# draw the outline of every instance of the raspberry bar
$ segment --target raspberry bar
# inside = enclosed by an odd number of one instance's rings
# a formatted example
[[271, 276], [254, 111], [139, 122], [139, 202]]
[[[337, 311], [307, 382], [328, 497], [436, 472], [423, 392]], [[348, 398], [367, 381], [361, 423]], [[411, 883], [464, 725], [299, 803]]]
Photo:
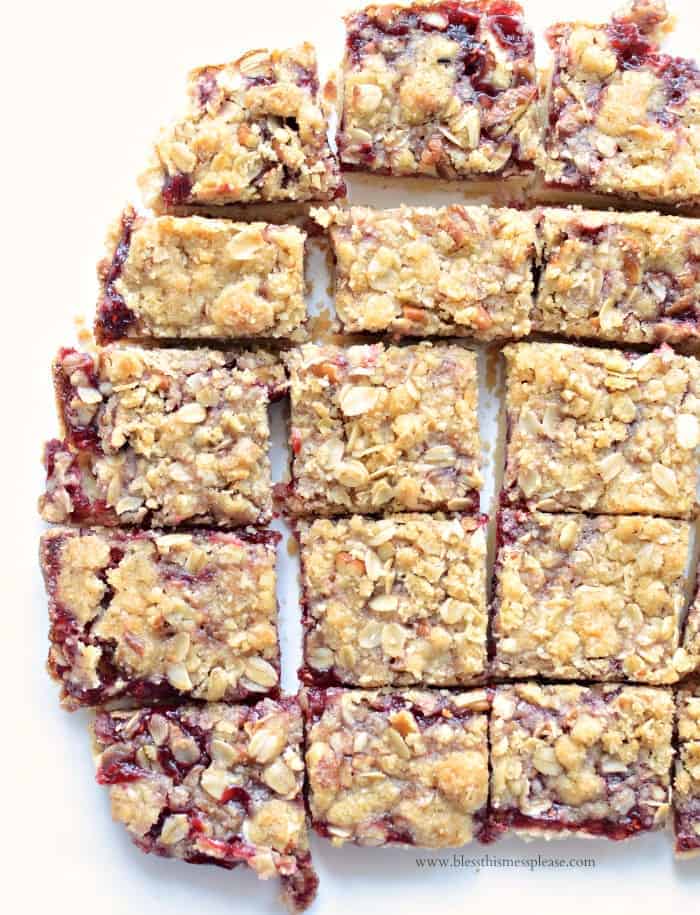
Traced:
[[640, 516], [597, 516], [532, 513], [505, 510], [500, 519], [500, 545], [496, 566], [496, 594], [493, 633], [495, 645], [494, 674], [516, 678], [541, 676], [548, 679], [621, 680], [653, 684], [674, 683], [678, 678], [680, 631], [684, 607], [690, 526], [687, 522]]
[[428, 175], [447, 179], [520, 175], [533, 169], [538, 140], [536, 105], [537, 93], [533, 35], [524, 22], [520, 5], [509, 0], [472, 0], [468, 2], [418, 0], [408, 4], [371, 5], [346, 17], [347, 39], [343, 71], [344, 87], [339, 142], [342, 163], [346, 168], [399, 176]]
[[357, 516], [338, 520], [325, 519], [299, 523], [304, 598], [306, 680], [326, 685], [332, 682], [363, 687], [394, 685], [456, 686], [473, 683], [485, 674], [487, 631], [486, 588], [486, 518], [408, 514], [375, 520]]
[[545, 210], [540, 230], [542, 243], [542, 269], [532, 319], [533, 330], [558, 335], [633, 344], [642, 343], [697, 341], [700, 334], [700, 228], [695, 220], [649, 213], [613, 213], [573, 209]]
[[40, 557], [49, 600], [51, 645], [48, 665], [50, 673], [62, 685], [62, 704], [68, 709], [99, 704], [125, 695], [145, 702], [183, 698], [233, 701], [257, 694], [276, 693], [279, 685], [279, 651], [276, 620], [275, 569], [277, 534], [270, 531], [243, 532], [239, 534], [116, 532], [54, 528], [42, 536]]
[[694, 61], [661, 54], [656, 41], [669, 26], [665, 3], [660, 0], [636, 0], [608, 24], [562, 23], [549, 28], [547, 35], [554, 57], [547, 93], [547, 112], [544, 145], [544, 174], [547, 185], [566, 189], [647, 200], [660, 204], [689, 206], [700, 202], [700, 151], [697, 108], [700, 101], [700, 71]]
[[523, 343], [506, 347], [508, 443], [503, 501], [514, 506], [540, 510], [689, 517], [695, 509], [696, 470], [695, 449], [699, 440], [700, 390], [700, 364], [694, 359], [677, 355], [666, 345], [652, 353], [642, 354], [559, 344]]
[[304, 298], [304, 232], [291, 225], [279, 226], [262, 223], [234, 223], [227, 220], [165, 216], [146, 218], [129, 208], [112, 228], [107, 241], [107, 255], [97, 269], [101, 285], [95, 332], [101, 344], [124, 338], [222, 338], [289, 337], [306, 317]]
[[321, 100], [315, 49], [307, 43], [287, 50], [253, 50], [232, 63], [197, 68], [189, 74], [188, 107], [184, 117], [162, 132], [156, 144], [153, 164], [142, 177], [141, 186], [148, 205], [157, 212], [187, 205], [208, 205], [324, 201], [343, 196], [345, 191], [328, 139], [328, 119]]
[[700, 689], [696, 683], [695, 688], [681, 691], [678, 696], [678, 729], [679, 751], [676, 765], [673, 796], [674, 814], [675, 849], [678, 857], [694, 857], [700, 854]]
[[491, 767], [491, 828], [497, 832], [511, 831], [523, 836], [560, 837], [579, 835], [621, 840], [665, 826], [669, 814], [674, 700], [671, 691], [647, 687], [618, 686], [541, 685], [526, 683], [497, 688], [490, 724]]
[[432, 335], [466, 336], [485, 341], [521, 337], [529, 334], [534, 284], [533, 277], [536, 243], [533, 215], [510, 209], [454, 205], [443, 208], [406, 208], [382, 211], [361, 207], [315, 211], [316, 220], [329, 229], [335, 258], [335, 306], [346, 332], [390, 331], [397, 335], [427, 336]]
[[488, 696], [486, 690], [461, 693], [411, 691], [367, 691], [332, 688], [326, 691], [313, 689], [301, 694], [306, 716], [306, 759], [309, 787], [309, 804], [314, 830], [337, 846], [349, 843], [368, 846], [393, 845], [454, 848], [481, 836], [485, 826], [488, 791]]
[[54, 378], [65, 440], [50, 442], [46, 448], [47, 490], [39, 505], [44, 519], [53, 522], [170, 526], [182, 524], [209, 524], [226, 527], [266, 522], [272, 513], [269, 454], [268, 389], [252, 368], [238, 368], [234, 356], [208, 350], [155, 350], [107, 347], [94, 356], [68, 349], [61, 350], [54, 364]]
[[422, 344], [408, 347], [385, 347], [381, 344], [348, 347], [305, 345], [290, 354], [292, 481], [285, 494], [288, 512], [298, 515], [444, 510], [472, 512], [478, 509], [481, 479], [477, 413], [477, 378], [475, 353], [459, 346]]
[[293, 911], [303, 911], [314, 899], [318, 881], [311, 862], [303, 794], [304, 766], [302, 755], [303, 721], [297, 700], [290, 697], [274, 701], [268, 698], [253, 706], [233, 706], [218, 703], [97, 713], [94, 735], [98, 783], [109, 787], [113, 820], [123, 823], [137, 846], [145, 852], [198, 864], [211, 864], [230, 869], [244, 862], [262, 879], [280, 876], [284, 897]]

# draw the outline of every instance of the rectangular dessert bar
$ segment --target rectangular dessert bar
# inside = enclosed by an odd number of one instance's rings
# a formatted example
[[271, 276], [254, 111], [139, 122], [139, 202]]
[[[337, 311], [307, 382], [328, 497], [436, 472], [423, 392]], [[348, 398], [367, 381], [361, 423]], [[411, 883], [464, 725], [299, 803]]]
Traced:
[[307, 43], [285, 50], [255, 50], [230, 63], [197, 68], [189, 74], [187, 111], [182, 118], [163, 130], [155, 146], [152, 164], [139, 182], [148, 206], [158, 213], [186, 205], [209, 205], [325, 201], [345, 195], [336, 158], [328, 143], [328, 120], [320, 92], [315, 48]]
[[664, 827], [669, 816], [674, 706], [673, 692], [656, 688], [613, 685], [586, 686], [521, 684], [497, 687], [490, 722], [491, 768], [490, 830], [494, 833], [511, 831], [523, 836], [565, 837], [571, 834], [621, 840]]
[[276, 545], [280, 535], [268, 530], [233, 534], [215, 532], [162, 534], [158, 533], [52, 528], [41, 537], [40, 559], [49, 600], [50, 630], [49, 672], [62, 685], [62, 705], [68, 709], [99, 704], [126, 696], [142, 702], [179, 700], [183, 698], [234, 701], [258, 694], [276, 694], [279, 687], [279, 654], [275, 584]]
[[539, 227], [542, 267], [532, 318], [533, 331], [573, 337], [633, 344], [644, 343], [697, 341], [700, 336], [700, 225], [697, 221], [652, 213], [610, 213], [573, 208], [545, 210]]
[[234, 355], [208, 350], [165, 350], [110, 346], [93, 356], [70, 349], [60, 350], [53, 367], [64, 441], [52, 441], [46, 447], [47, 489], [40, 503], [41, 514], [48, 521], [110, 525], [133, 524], [152, 526], [200, 524], [228, 527], [267, 522], [272, 512], [269, 448], [268, 387], [253, 367], [240, 368]]
[[547, 35], [554, 57], [547, 88], [543, 166], [546, 183], [560, 188], [640, 199], [671, 205], [694, 205], [700, 201], [700, 152], [697, 111], [700, 100], [700, 71], [694, 61], [658, 53], [658, 40], [668, 28], [670, 21], [663, 0], [636, 0], [606, 24], [562, 23], [549, 28]]
[[422, 345], [386, 348], [381, 344], [352, 346], [346, 349], [331, 345], [306, 345], [290, 353], [292, 480], [286, 492], [287, 508], [294, 515], [442, 510], [471, 512], [478, 510], [481, 479], [477, 411], [476, 354], [457, 345]]
[[314, 899], [318, 882], [311, 860], [303, 794], [304, 768], [302, 753], [303, 723], [300, 706], [293, 696], [274, 700], [267, 698], [252, 706], [237, 706], [218, 703], [98, 712], [93, 728], [98, 783], [109, 787], [113, 819], [126, 827], [134, 843], [144, 852], [197, 864], [212, 864], [230, 869], [244, 862], [262, 879], [281, 876], [284, 896], [292, 911], [303, 911]]
[[684, 611], [690, 523], [646, 516], [588, 516], [504, 510], [500, 518], [493, 631], [495, 650], [493, 673], [512, 678], [539, 677], [564, 680], [620, 680], [652, 684], [675, 683], [686, 669], [683, 653], [679, 651], [682, 617]]
[[700, 686], [696, 683], [693, 688], [681, 691], [678, 695], [678, 735], [679, 749], [676, 764], [673, 793], [675, 848], [677, 857], [688, 858], [700, 855]]
[[390, 331], [398, 335], [426, 336], [435, 335], [463, 336], [485, 341], [526, 336], [529, 332], [533, 298], [536, 240], [533, 214], [505, 208], [453, 205], [442, 208], [402, 208], [382, 211], [364, 207], [315, 211], [315, 218], [323, 227], [329, 227], [335, 260], [335, 307], [346, 332]]
[[129, 207], [109, 232], [106, 257], [98, 267], [100, 286], [95, 332], [99, 342], [106, 343], [125, 338], [213, 339], [267, 337], [290, 337], [307, 316], [304, 299], [304, 246], [306, 234], [295, 226], [260, 223], [235, 223], [228, 220], [166, 216], [147, 218]]
[[506, 396], [508, 439], [503, 501], [513, 506], [539, 510], [688, 517], [695, 511], [696, 467], [695, 450], [699, 440], [700, 392], [700, 362], [676, 354], [666, 345], [651, 353], [643, 354], [560, 344], [520, 343], [505, 347], [507, 367]]
[[524, 22], [520, 5], [510, 0], [471, 0], [467, 2], [418, 0], [408, 4], [370, 5], [346, 17], [347, 37], [343, 73], [343, 92], [339, 144], [342, 163], [346, 168], [392, 175], [429, 175], [447, 179], [520, 175], [533, 169], [539, 134], [536, 112], [537, 90], [533, 34]]
[[486, 578], [486, 517], [407, 514], [381, 519], [359, 517], [298, 523], [301, 557], [305, 638], [303, 678], [318, 685], [342, 684], [366, 687], [393, 685], [458, 686], [473, 684], [485, 675], [487, 640]]
[[339, 847], [347, 843], [377, 847], [389, 845], [455, 848], [481, 836], [485, 826], [488, 795], [488, 719], [489, 697], [485, 690], [460, 693], [411, 691], [374, 691], [333, 689], [307, 689], [301, 694], [306, 716], [306, 758], [311, 819], [315, 831]]

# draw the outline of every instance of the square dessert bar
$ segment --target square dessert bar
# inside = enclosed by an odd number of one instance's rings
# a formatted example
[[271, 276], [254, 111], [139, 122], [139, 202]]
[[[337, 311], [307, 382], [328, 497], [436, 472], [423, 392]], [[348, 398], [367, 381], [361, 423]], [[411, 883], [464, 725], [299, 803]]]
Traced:
[[512, 831], [522, 836], [563, 837], [573, 834], [621, 840], [665, 826], [669, 814], [674, 708], [673, 692], [656, 688], [612, 685], [589, 686], [523, 684], [498, 687], [494, 698], [490, 726], [491, 766], [491, 789], [490, 826], [493, 831]]
[[295, 515], [439, 510], [472, 512], [478, 509], [481, 480], [477, 409], [477, 374], [475, 353], [459, 346], [422, 344], [411, 347], [385, 347], [381, 344], [352, 346], [346, 349], [331, 345], [306, 345], [290, 353], [292, 480], [286, 491], [287, 509]]
[[536, 238], [533, 215], [515, 210], [475, 206], [452, 205], [444, 208], [403, 208], [383, 211], [362, 207], [316, 211], [315, 217], [322, 226], [329, 227], [335, 260], [335, 306], [346, 332], [390, 331], [398, 335], [428, 336], [433, 335], [464, 336], [486, 341], [528, 335], [533, 299]]
[[163, 131], [156, 143], [152, 165], [140, 181], [147, 204], [157, 212], [187, 205], [208, 205], [324, 201], [345, 195], [335, 156], [328, 143], [328, 118], [321, 99], [315, 49], [308, 43], [286, 50], [255, 50], [230, 63], [197, 68], [189, 74], [188, 109], [181, 119]]
[[643, 354], [560, 344], [520, 343], [505, 348], [507, 367], [506, 396], [508, 437], [503, 502], [514, 506], [540, 510], [689, 517], [695, 511], [696, 467], [695, 450], [699, 440], [700, 392], [700, 362], [676, 354], [666, 345], [651, 353]]
[[633, 344], [642, 343], [697, 341], [700, 336], [700, 226], [697, 221], [652, 213], [614, 213], [572, 209], [545, 210], [540, 227], [542, 268], [532, 318], [532, 330], [558, 335]]
[[136, 845], [143, 851], [196, 864], [211, 864], [230, 869], [244, 862], [262, 879], [281, 876], [284, 895], [293, 912], [307, 908], [314, 898], [318, 882], [311, 861], [303, 793], [304, 765], [302, 754], [303, 722], [299, 705], [293, 696], [274, 701], [267, 698], [252, 706], [225, 705], [219, 703], [98, 712], [93, 728], [98, 783], [109, 787], [113, 820], [124, 824]]
[[485, 675], [487, 639], [486, 574], [486, 517], [405, 514], [378, 520], [357, 516], [337, 520], [323, 519], [297, 524], [301, 550], [305, 639], [305, 680], [322, 685], [337, 683], [366, 687], [390, 685], [457, 686], [474, 683]]
[[536, 113], [537, 92], [533, 34], [523, 21], [521, 6], [509, 0], [482, 0], [431, 2], [419, 1], [408, 4], [371, 5], [346, 17], [347, 37], [343, 74], [344, 83], [339, 141], [340, 159], [346, 168], [392, 175], [428, 175], [443, 178], [486, 177], [518, 175], [533, 169], [539, 134]]
[[306, 234], [295, 226], [260, 223], [241, 223], [197, 217], [144, 217], [129, 207], [109, 232], [106, 258], [99, 264], [100, 294], [94, 332], [101, 343], [127, 338], [222, 338], [289, 337], [307, 316], [304, 299], [304, 246]]
[[675, 846], [677, 857], [692, 857], [700, 855], [700, 688], [696, 683], [693, 689], [683, 690], [678, 694], [678, 738], [679, 748], [676, 765], [673, 795]]
[[369, 846], [395, 845], [433, 847], [458, 847], [480, 836], [485, 828], [488, 793], [488, 719], [489, 697], [485, 690], [462, 693], [428, 692], [414, 690], [374, 692], [333, 688], [325, 690], [310, 689], [301, 694], [306, 716], [306, 760], [309, 789], [309, 806], [314, 830], [337, 846], [347, 843]]
[[203, 524], [227, 527], [267, 522], [272, 514], [269, 456], [268, 387], [253, 367], [239, 368], [234, 355], [208, 350], [161, 350], [111, 346], [94, 356], [69, 349], [60, 350], [53, 367], [64, 440], [51, 442], [46, 446], [47, 489], [39, 505], [45, 521], [160, 526]]
[[657, 40], [669, 26], [665, 3], [655, 0], [636, 0], [607, 24], [563, 23], [549, 28], [547, 38], [555, 56], [547, 87], [543, 166], [546, 184], [560, 188], [650, 200], [657, 203], [688, 206], [700, 202], [700, 71], [695, 62], [659, 53]]
[[542, 677], [550, 679], [621, 680], [653, 684], [675, 683], [687, 666], [684, 653], [679, 651], [682, 616], [684, 611], [690, 526], [687, 522], [640, 516], [597, 516], [533, 513], [505, 510], [500, 517], [493, 636], [495, 645], [494, 674], [513, 678]]
[[279, 691], [279, 655], [275, 585], [276, 544], [280, 535], [268, 530], [233, 534], [214, 532], [166, 534], [53, 528], [42, 536], [40, 558], [49, 599], [50, 627], [49, 672], [62, 686], [62, 704], [70, 710], [126, 696], [142, 701], [172, 701], [184, 698], [232, 701]]

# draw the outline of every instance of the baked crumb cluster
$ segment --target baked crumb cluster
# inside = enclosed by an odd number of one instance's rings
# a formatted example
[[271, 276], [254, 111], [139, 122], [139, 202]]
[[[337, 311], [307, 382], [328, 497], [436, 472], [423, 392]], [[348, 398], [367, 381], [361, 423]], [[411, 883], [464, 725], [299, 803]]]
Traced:
[[545, 210], [540, 228], [542, 268], [531, 324], [535, 331], [564, 336], [634, 344], [643, 343], [696, 341], [700, 332], [700, 229], [695, 220], [649, 213], [609, 213], [572, 208]]
[[532, 213], [481, 206], [452, 205], [444, 208], [421, 207], [379, 211], [367, 207], [333, 208], [315, 211], [315, 219], [329, 231], [335, 259], [335, 308], [346, 332], [389, 331], [399, 335], [424, 336], [436, 335], [465, 336], [484, 341], [524, 336], [529, 332], [534, 283], [533, 274], [536, 248], [535, 225]]
[[358, 516], [337, 520], [326, 519], [298, 523], [302, 567], [306, 678], [324, 683], [331, 681], [364, 687], [392, 685], [452, 686], [470, 684], [485, 674], [487, 623], [486, 596], [486, 519], [466, 516], [449, 517], [405, 514], [377, 520]]
[[696, 589], [694, 599], [689, 609], [684, 637], [684, 646], [698, 673], [700, 674], [700, 589], [696, 583]]
[[126, 338], [209, 338], [288, 337], [297, 330], [306, 317], [304, 297], [304, 253], [305, 233], [295, 226], [232, 222], [219, 219], [165, 216], [146, 218], [129, 207], [111, 229], [107, 241], [107, 255], [99, 266], [100, 294], [95, 330], [100, 343]]
[[490, 729], [491, 763], [491, 816], [495, 827], [527, 836], [581, 834], [619, 839], [665, 826], [669, 813], [674, 703], [670, 690], [614, 685], [589, 687], [574, 685], [542, 686], [530, 683], [498, 687], [494, 698]]
[[306, 345], [289, 354], [291, 412], [292, 481], [285, 499], [288, 510], [297, 515], [394, 512], [432, 510], [477, 511], [481, 481], [477, 409], [476, 353], [459, 346], [422, 344], [406, 347], [386, 347], [381, 344], [341, 347], [333, 345]]
[[346, 17], [347, 36], [343, 75], [342, 112], [338, 143], [344, 167], [396, 175], [428, 175], [446, 178], [518, 175], [533, 169], [538, 139], [536, 108], [537, 91], [533, 35], [524, 22], [520, 5], [509, 0], [473, 0], [469, 2], [416, 2], [405, 4], [372, 5]]
[[680, 648], [680, 633], [684, 609], [690, 526], [687, 522], [640, 516], [596, 516], [534, 513], [506, 510], [500, 518], [500, 546], [495, 569], [496, 586], [493, 628], [495, 655], [493, 674], [509, 677], [543, 677], [551, 679], [618, 680], [656, 684], [673, 683], [693, 666], [686, 652]]
[[545, 182], [568, 189], [579, 189], [672, 204], [695, 205], [700, 199], [700, 71], [694, 61], [658, 53], [658, 40], [671, 24], [663, 0], [637, 0], [606, 24], [562, 23], [549, 28], [547, 36], [555, 58], [547, 84], [543, 166]]
[[506, 391], [508, 434], [504, 497], [512, 506], [551, 511], [577, 511], [618, 514], [652, 514], [689, 518], [695, 509], [696, 468], [695, 450], [699, 440], [700, 400], [700, 365], [696, 359], [677, 355], [667, 346], [646, 354], [558, 344], [520, 343], [504, 348], [507, 367]]
[[328, 119], [321, 100], [315, 49], [307, 43], [285, 50], [255, 50], [230, 63], [194, 69], [189, 76], [187, 112], [182, 119], [162, 131], [155, 147], [152, 165], [140, 180], [146, 202], [157, 212], [188, 205], [209, 205], [292, 202], [333, 199], [345, 193], [335, 157], [328, 142]]
[[371, 846], [394, 845], [450, 847], [463, 845], [479, 835], [485, 824], [489, 781], [487, 733], [489, 700], [486, 691], [455, 693], [409, 690], [401, 692], [330, 689], [326, 691], [311, 689], [301, 694], [307, 717], [306, 757], [309, 785], [309, 805], [314, 829], [340, 847], [347, 842]]
[[262, 879], [280, 876], [284, 895], [292, 910], [303, 910], [314, 897], [318, 880], [311, 866], [303, 795], [304, 767], [301, 748], [303, 733], [302, 713], [295, 698], [265, 699], [253, 706], [214, 704], [99, 712], [93, 727], [98, 781], [109, 788], [113, 819], [124, 824], [136, 844], [144, 851], [196, 863], [209, 863], [231, 868], [245, 862]]
[[700, 688], [697, 684], [692, 688], [678, 693], [678, 734], [679, 748], [676, 762], [674, 788], [674, 826], [676, 846], [676, 852], [679, 857], [694, 857], [700, 854]]
[[238, 369], [234, 358], [212, 350], [170, 350], [106, 347], [95, 357], [72, 350], [61, 350], [54, 364], [55, 383], [65, 441], [49, 443], [46, 450], [47, 489], [40, 506], [46, 521], [106, 524], [139, 524], [171, 526], [187, 523], [231, 527], [269, 520], [272, 508], [269, 456], [268, 390], [251, 369]]
[[50, 603], [50, 634], [49, 671], [62, 685], [62, 703], [70, 709], [127, 696], [138, 701], [192, 699], [232, 701], [279, 690], [279, 655], [275, 585], [276, 533], [134, 533], [54, 528], [41, 537], [41, 562]]

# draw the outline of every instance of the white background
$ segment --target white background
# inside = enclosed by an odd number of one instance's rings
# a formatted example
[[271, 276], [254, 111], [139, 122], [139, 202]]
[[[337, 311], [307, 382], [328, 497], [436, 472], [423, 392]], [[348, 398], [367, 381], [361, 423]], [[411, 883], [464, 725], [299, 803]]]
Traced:
[[[46, 605], [36, 559], [38, 533], [35, 500], [41, 488], [40, 442], [56, 433], [48, 364], [59, 345], [75, 341], [75, 315], [91, 315], [95, 294], [94, 269], [107, 225], [133, 193], [133, 182], [159, 125], [181, 107], [186, 72], [193, 66], [227, 60], [250, 48], [314, 40], [326, 69], [341, 55], [343, 0], [203, 0], [199, 1], [25, 2], [4, 9], [0, 52], [2, 109], [0, 153], [3, 199], [0, 288], [5, 324], [0, 372], [3, 519], [0, 536], [6, 570], [2, 582], [3, 656], [2, 787], [2, 898], [7, 912], [23, 906], [57, 915], [148, 912], [163, 915], [276, 912], [277, 885], [257, 882], [252, 873], [193, 867], [145, 856], [132, 847], [122, 828], [110, 823], [107, 794], [95, 785], [86, 730], [88, 715], [62, 713], [44, 667], [47, 645]], [[587, 913], [594, 907], [640, 914], [668, 909], [697, 911], [700, 894], [700, 862], [674, 865], [668, 838], [656, 835], [617, 846], [600, 841], [545, 843], [502, 842], [487, 849], [490, 856], [593, 856], [595, 870], [538, 871], [493, 869], [418, 870], [412, 850], [332, 849], [324, 840], [312, 839], [322, 884], [313, 913], [391, 908], [403, 913], [444, 912]], [[615, 1], [529, 0], [527, 17], [538, 33], [540, 61], [547, 58], [541, 31], [555, 18], [607, 18]], [[282, 606], [287, 687], [293, 685], [299, 637], [294, 579], [284, 558]], [[697, 0], [674, 0], [680, 23], [668, 46], [678, 53], [696, 54], [700, 22]], [[394, 184], [381, 204], [435, 202], [414, 187]], [[453, 187], [438, 199], [462, 200], [462, 191]], [[316, 285], [315, 304], [326, 291], [323, 283]], [[475, 846], [463, 852], [479, 856], [486, 851]]]

